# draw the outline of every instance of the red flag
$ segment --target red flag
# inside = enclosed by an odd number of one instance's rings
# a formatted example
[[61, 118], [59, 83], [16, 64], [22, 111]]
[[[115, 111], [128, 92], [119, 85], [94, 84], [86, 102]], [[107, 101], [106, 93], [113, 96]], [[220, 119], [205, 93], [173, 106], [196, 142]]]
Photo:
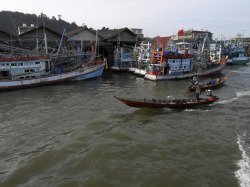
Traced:
[[178, 35], [183, 35], [184, 33], [183, 29], [178, 31]]

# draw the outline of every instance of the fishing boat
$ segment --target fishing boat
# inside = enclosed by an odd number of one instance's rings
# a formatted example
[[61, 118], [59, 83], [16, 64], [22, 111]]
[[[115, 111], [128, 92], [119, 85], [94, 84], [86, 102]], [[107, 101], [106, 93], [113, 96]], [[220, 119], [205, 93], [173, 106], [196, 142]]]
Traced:
[[[196, 53], [197, 54], [188, 54], [188, 48], [184, 54], [175, 53], [171, 52], [155, 52], [152, 59], [149, 70], [145, 75], [145, 79], [156, 81], [158, 80], [162, 80], [181, 79], [190, 78], [196, 75], [200, 77], [208, 76], [216, 73], [220, 73], [226, 65], [227, 58], [221, 58], [221, 45], [215, 47], [213, 44], [213, 47], [209, 46], [209, 49], [204, 50], [205, 42], [203, 42], [202, 45]], [[156, 64], [154, 61], [156, 58]]]
[[234, 42], [228, 44], [229, 47], [228, 51], [228, 55], [227, 64], [234, 65], [245, 65], [249, 62], [249, 58], [247, 57], [246, 52], [244, 48], [244, 46], [243, 39], [239, 40], [235, 40]]
[[23, 88], [43, 85], [48, 84], [52, 84], [72, 80], [82, 80], [101, 76], [105, 65], [105, 61], [97, 60], [94, 56], [91, 60], [86, 54], [83, 58], [83, 54], [81, 51], [77, 54], [59, 54], [60, 45], [56, 56], [46, 54], [44, 55], [37, 55], [30, 53], [26, 51], [19, 54], [4, 57], [0, 58], [0, 90], [5, 90]]
[[117, 99], [127, 105], [131, 107], [144, 108], [168, 108], [166, 107], [173, 108], [183, 108], [187, 107], [207, 104], [211, 104], [218, 100], [220, 98], [216, 97], [205, 98], [201, 98], [197, 101], [196, 99], [172, 99], [174, 100], [166, 99], [167, 100], [163, 99], [135, 99], [123, 98], [115, 96], [113, 96]]
[[135, 47], [134, 50], [135, 55], [136, 59], [136, 62], [131, 64], [128, 71], [131, 72], [132, 72], [137, 75], [141, 75], [144, 76], [146, 72], [146, 70], [151, 61], [152, 55], [152, 50], [153, 52], [152, 46], [150, 42], [144, 43], [146, 42], [142, 42], [140, 45]]
[[236, 65], [245, 65], [249, 62], [249, 58], [247, 57], [245, 52], [244, 49], [236, 49], [238, 50], [230, 51], [229, 53], [227, 61], [227, 64]]
[[[205, 89], [209, 89], [213, 88], [218, 87], [224, 84], [228, 78], [228, 76], [224, 76], [226, 77], [223, 77], [215, 79], [215, 83], [214, 84], [202, 83], [200, 84], [200, 88], [204, 90]], [[186, 89], [186, 90], [191, 91], [195, 91], [196, 89], [196, 85], [194, 84], [192, 85], [187, 88]]]
[[45, 58], [41, 57], [34, 57], [30, 58], [26, 57], [12, 58], [0, 58], [0, 90], [16, 89], [21, 88], [50, 84], [71, 80], [82, 80], [101, 76], [106, 62], [98, 62], [87, 64], [82, 64], [77, 67], [76, 66], [55, 68], [52, 69], [52, 60], [48, 57]]
[[154, 63], [155, 64], [159, 64], [161, 63], [163, 59], [160, 57], [162, 57], [164, 52], [166, 51], [162, 50], [167, 46], [169, 46], [172, 40], [172, 38], [170, 37], [157, 37], [154, 41], [153, 45], [148, 44], [146, 47], [145, 44], [142, 44], [143, 50], [141, 50], [140, 54], [140, 58], [138, 58], [138, 68], [135, 69], [134, 73], [138, 75], [140, 75], [144, 77], [147, 72], [149, 72], [150, 65]]
[[134, 56], [133, 48], [129, 47], [131, 46], [126, 46], [122, 47], [118, 46], [117, 47], [114, 52], [114, 62], [112, 66], [111, 67], [112, 70], [119, 71], [128, 71], [130, 66], [136, 62]]

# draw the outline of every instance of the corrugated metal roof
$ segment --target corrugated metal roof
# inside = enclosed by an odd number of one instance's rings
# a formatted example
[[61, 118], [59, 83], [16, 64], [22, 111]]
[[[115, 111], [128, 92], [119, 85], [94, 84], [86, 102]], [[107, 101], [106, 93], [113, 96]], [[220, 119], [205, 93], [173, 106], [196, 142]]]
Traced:
[[168, 37], [156, 37], [154, 43], [154, 45], [156, 45], [160, 43], [164, 45], [166, 45], [171, 37], [170, 36]]
[[129, 30], [127, 31], [132, 33], [131, 34], [135, 35], [135, 33], [133, 33], [130, 29], [126, 28], [122, 28], [120, 29], [115, 29], [109, 30], [111, 29], [107, 30], [98, 30], [98, 34], [104, 38], [105, 39], [110, 39], [122, 32], [126, 30]]

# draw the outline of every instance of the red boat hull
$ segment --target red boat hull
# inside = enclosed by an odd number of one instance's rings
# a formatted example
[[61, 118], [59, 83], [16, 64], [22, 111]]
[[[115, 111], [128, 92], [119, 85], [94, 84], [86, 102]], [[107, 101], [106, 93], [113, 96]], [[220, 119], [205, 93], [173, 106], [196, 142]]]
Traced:
[[175, 108], [179, 108], [192, 106], [208, 104], [211, 104], [218, 100], [218, 99], [219, 98], [215, 97], [204, 99], [201, 98], [198, 102], [196, 99], [189, 99], [171, 100], [167, 100], [143, 99], [130, 99], [122, 98], [114, 96], [114, 97], [122, 102], [127, 105], [132, 107], [143, 108], [168, 108], [166, 107]]
[[[228, 76], [225, 77], [221, 78], [220, 82], [212, 85], [210, 85], [212, 84], [208, 85], [207, 84], [201, 85], [201, 89], [204, 89], [202, 90], [207, 89], [218, 87], [224, 84], [225, 82], [228, 78]], [[194, 84], [193, 86], [186, 88], [186, 90], [191, 91], [195, 91], [196, 90], [196, 86]]]

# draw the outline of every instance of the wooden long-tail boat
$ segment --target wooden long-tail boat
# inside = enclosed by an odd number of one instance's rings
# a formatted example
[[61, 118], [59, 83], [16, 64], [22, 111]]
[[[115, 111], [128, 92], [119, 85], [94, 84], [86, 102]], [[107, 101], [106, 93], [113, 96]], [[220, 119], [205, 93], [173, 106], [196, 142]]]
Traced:
[[174, 100], [166, 99], [168, 100], [164, 99], [131, 99], [114, 96], [117, 99], [127, 105], [132, 107], [143, 108], [168, 108], [166, 107], [173, 108], [183, 108], [191, 106], [202, 105], [207, 104], [211, 104], [218, 100], [220, 98], [216, 97], [205, 98], [201, 98], [197, 101], [196, 99], [177, 99], [179, 100], [173, 99]]
[[[205, 89], [209, 89], [213, 88], [218, 87], [224, 84], [228, 78], [228, 76], [224, 76], [226, 77], [218, 78], [218, 81], [214, 84], [208, 84], [206, 83], [200, 84], [200, 88], [204, 90]], [[186, 89], [186, 90], [191, 91], [195, 91], [196, 89], [196, 85], [192, 85], [187, 88]]]

